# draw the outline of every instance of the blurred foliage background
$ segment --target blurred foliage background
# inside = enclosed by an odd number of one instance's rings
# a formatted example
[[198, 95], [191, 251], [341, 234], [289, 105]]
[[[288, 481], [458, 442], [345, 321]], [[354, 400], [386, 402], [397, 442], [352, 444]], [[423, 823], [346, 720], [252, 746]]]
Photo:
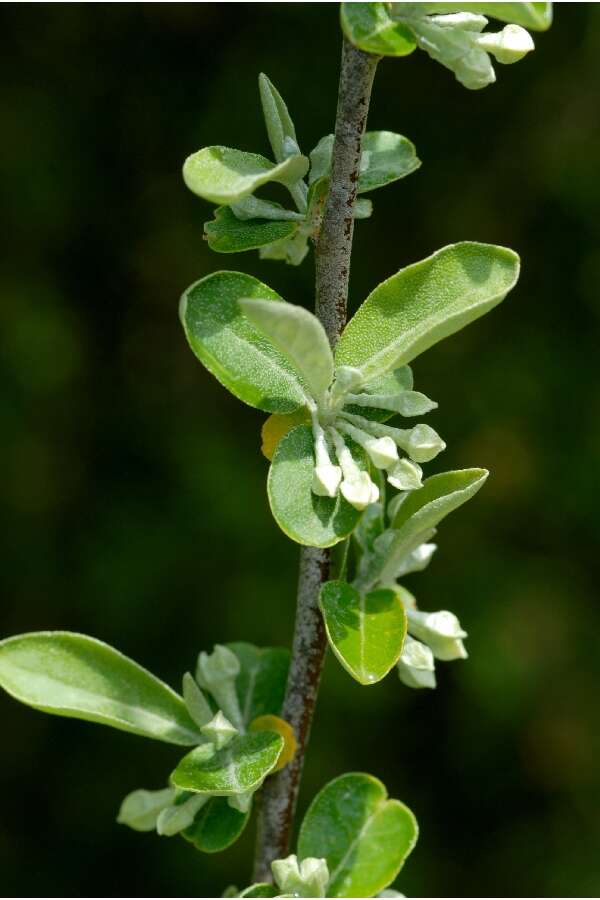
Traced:
[[[258, 452], [262, 415], [241, 405], [204, 372], [187, 348], [177, 318], [177, 297], [187, 284], [218, 268], [238, 268], [262, 278], [292, 302], [313, 305], [313, 261], [295, 269], [245, 256], [213, 256], [201, 238], [210, 207], [183, 189], [180, 165], [187, 153], [212, 142], [267, 153], [255, 78], [265, 70], [288, 100], [305, 153], [334, 125], [340, 41], [336, 4], [202, 4], [3, 6], [2, 190], [5, 228], [0, 307], [3, 547], [0, 634], [59, 627], [90, 633], [118, 647], [175, 685], [200, 650], [218, 641], [245, 639], [264, 645], [290, 643], [298, 549], [284, 538], [270, 518], [265, 495], [266, 462]], [[327, 664], [300, 803], [303, 809], [324, 781], [347, 770], [369, 770], [415, 810], [422, 827], [421, 841], [396, 884], [407, 896], [592, 896], [599, 893], [600, 679], [598, 580], [600, 412], [598, 342], [600, 335], [600, 7], [559, 3], [552, 31], [536, 37], [537, 51], [515, 67], [498, 67], [498, 85], [472, 94], [423, 54], [379, 65], [369, 126], [400, 131], [414, 140], [424, 165], [418, 174], [373, 195], [375, 216], [357, 225], [351, 289], [354, 306], [382, 279], [447, 243], [470, 238], [510, 245], [523, 255], [521, 285], [494, 314], [421, 357], [415, 367], [417, 386], [441, 404], [429, 420], [449, 443], [447, 452], [427, 470], [482, 465], [493, 473], [483, 492], [439, 530], [440, 549], [429, 571], [406, 580], [424, 609], [451, 608], [469, 631], [469, 662], [441, 665], [436, 693], [405, 690], [394, 675], [375, 687], [361, 689], [330, 659]], [[202, 856], [181, 840], [134, 834], [113, 822], [122, 796], [136, 787], [161, 787], [179, 751], [103, 728], [36, 714], [2, 695], [0, 702], [0, 867], [4, 895], [215, 896], [230, 882], [247, 883], [253, 833], [220, 857]]]

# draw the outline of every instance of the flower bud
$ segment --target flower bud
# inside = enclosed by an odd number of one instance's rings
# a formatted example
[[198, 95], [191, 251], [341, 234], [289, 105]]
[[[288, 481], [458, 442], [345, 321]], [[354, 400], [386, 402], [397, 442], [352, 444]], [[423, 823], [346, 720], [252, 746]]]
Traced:
[[122, 802], [117, 818], [117, 822], [125, 825], [137, 831], [144, 832], [153, 831], [156, 827], [158, 817], [163, 810], [173, 804], [177, 792], [175, 788], [170, 787], [165, 789], [150, 791], [142, 789], [136, 790], [127, 795]]
[[360, 387], [363, 380], [363, 375], [361, 370], [354, 367], [346, 366], [340, 366], [335, 369], [334, 378], [331, 392], [334, 402], [343, 399], [347, 393]]
[[274, 878], [282, 894], [300, 897], [325, 897], [329, 878], [329, 873], [326, 860], [317, 858], [309, 857], [305, 859], [298, 865], [297, 855], [293, 854], [284, 859], [274, 861], [271, 865]]
[[426, 414], [439, 406], [436, 402], [432, 401], [420, 392], [409, 390], [405, 390], [392, 394], [370, 394], [366, 393], [356, 394], [348, 394], [345, 402], [357, 406], [384, 409], [398, 413], [403, 416], [408, 417]]
[[210, 722], [201, 727], [201, 731], [215, 746], [218, 751], [231, 742], [232, 739], [239, 733], [237, 728], [232, 725], [223, 713], [219, 710]]
[[297, 142], [289, 135], [286, 135], [283, 141], [282, 149], [284, 158], [286, 159], [292, 156], [296, 155], [300, 153], [300, 149]]
[[402, 683], [409, 687], [416, 688], [436, 688], [434, 656], [430, 648], [407, 635], [400, 658], [397, 665], [399, 677]]
[[435, 458], [439, 453], [445, 449], [446, 445], [434, 429], [427, 425], [423, 424], [419, 424], [410, 430], [406, 449], [412, 459], [416, 462], [428, 462]]
[[422, 641], [427, 643], [436, 658], [445, 661], [449, 661], [461, 658], [466, 658], [467, 654], [462, 639], [467, 637], [467, 633], [461, 628], [458, 618], [452, 613], [446, 610], [430, 613], [415, 610], [407, 609], [408, 627], [410, 633]]
[[381, 438], [372, 438], [364, 442], [364, 448], [375, 466], [380, 469], [387, 468], [398, 461], [398, 452], [395, 442], [389, 437], [383, 437]]
[[314, 442], [315, 466], [311, 488], [312, 492], [319, 496], [326, 496], [332, 498], [336, 496], [342, 476], [342, 472], [339, 466], [333, 465], [331, 461], [325, 433], [317, 418], [316, 411], [312, 413], [312, 423]]
[[192, 794], [188, 799], [181, 803], [169, 807], [165, 809], [159, 814], [156, 825], [157, 834], [164, 836], [172, 836], [184, 830], [193, 824], [195, 818], [200, 809], [208, 802], [211, 796], [210, 794]]
[[[336, 428], [349, 436], [365, 449], [374, 465], [378, 468], [386, 468], [399, 459], [396, 444], [391, 436], [379, 434], [374, 430], [370, 430], [370, 421], [360, 417], [362, 422], [366, 423], [366, 428], [359, 428], [344, 419], [336, 419]], [[344, 464], [340, 456], [340, 452], [344, 455], [343, 451], [338, 452], [338, 443], [336, 443], [336, 451], [342, 468]]]
[[388, 472], [388, 482], [394, 487], [401, 491], [408, 491], [417, 489], [422, 487], [422, 469], [418, 464], [408, 459], [402, 458]]
[[477, 45], [495, 57], [499, 63], [506, 64], [511, 64], [520, 60], [536, 48], [531, 35], [521, 26], [509, 24], [500, 33], [484, 33], [477, 37]]
[[[377, 502], [379, 495], [379, 491], [377, 487], [372, 481], [368, 473], [360, 469], [339, 432], [331, 426], [329, 430], [333, 441], [337, 457], [343, 473], [343, 480], [340, 486], [340, 490], [345, 499], [358, 510], [362, 510], [372, 503]], [[350, 426], [350, 430], [357, 431]]]
[[311, 487], [312, 493], [318, 496], [324, 496], [332, 498], [336, 496], [342, 477], [342, 471], [340, 467], [330, 464], [328, 465], [316, 466], [313, 472], [313, 478]]
[[201, 652], [198, 659], [197, 680], [202, 688], [212, 692], [212, 685], [228, 679], [235, 679], [240, 672], [240, 663], [235, 653], [225, 646], [216, 644], [212, 654]]
[[433, 555], [437, 548], [437, 544], [431, 543], [423, 542], [406, 556], [401, 562], [398, 569], [396, 577], [399, 578], [407, 574], [422, 571], [427, 567]]
[[368, 473], [360, 470], [351, 480], [346, 480], [342, 481], [340, 488], [342, 494], [349, 504], [358, 510], [362, 510], [379, 499], [379, 489], [372, 481]]
[[243, 731], [244, 725], [237, 696], [235, 681], [240, 671], [240, 663], [234, 652], [222, 645], [215, 645], [213, 653], [209, 654], [203, 652], [199, 655], [196, 675], [196, 679], [201, 688], [210, 692], [226, 717], [238, 730]]

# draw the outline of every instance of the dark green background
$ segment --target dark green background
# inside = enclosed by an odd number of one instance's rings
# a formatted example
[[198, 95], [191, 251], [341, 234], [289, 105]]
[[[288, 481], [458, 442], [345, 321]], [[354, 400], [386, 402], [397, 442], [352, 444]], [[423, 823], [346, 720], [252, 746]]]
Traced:
[[[297, 269], [260, 261], [254, 253], [233, 257], [211, 255], [201, 235], [211, 207], [184, 190], [179, 169], [186, 154], [212, 142], [268, 153], [255, 79], [265, 69], [287, 99], [305, 152], [333, 127], [340, 42], [336, 4], [209, 5], [11, 5], [3, 7], [1, 186], [5, 211], [0, 306], [3, 540], [1, 634], [57, 627], [90, 633], [118, 647], [175, 685], [200, 650], [225, 639], [287, 645], [291, 636], [297, 551], [270, 519], [265, 492], [266, 461], [258, 454], [262, 415], [239, 404], [202, 369], [187, 348], [177, 319], [177, 298], [186, 284], [223, 266], [255, 273], [292, 302], [312, 305], [313, 260]], [[428, 420], [448, 441], [448, 450], [427, 470], [482, 465], [493, 472], [483, 492], [439, 530], [440, 549], [428, 572], [406, 580], [425, 609], [451, 608], [469, 631], [469, 661], [440, 666], [437, 692], [410, 692], [392, 675], [380, 685], [361, 689], [329, 658], [301, 798], [302, 808], [327, 779], [349, 770], [369, 770], [416, 811], [422, 836], [397, 885], [409, 896], [598, 895], [600, 704], [598, 519], [600, 432], [598, 369], [600, 325], [600, 8], [560, 3], [552, 32], [536, 36], [537, 52], [516, 67], [497, 67], [497, 85], [471, 93], [423, 54], [380, 64], [369, 127], [400, 131], [415, 141], [424, 166], [416, 175], [374, 194], [375, 216], [357, 226], [351, 288], [353, 308], [380, 280], [447, 243], [470, 238], [509, 245], [523, 254], [523, 278], [506, 303], [481, 322], [424, 355], [415, 366], [417, 386], [441, 404]], [[202, 856], [178, 839], [136, 834], [113, 822], [120, 799], [136, 786], [161, 787], [179, 751], [100, 727], [43, 716], [0, 697], [0, 873], [4, 895], [216, 895], [228, 884], [248, 882], [252, 834], [222, 856]]]

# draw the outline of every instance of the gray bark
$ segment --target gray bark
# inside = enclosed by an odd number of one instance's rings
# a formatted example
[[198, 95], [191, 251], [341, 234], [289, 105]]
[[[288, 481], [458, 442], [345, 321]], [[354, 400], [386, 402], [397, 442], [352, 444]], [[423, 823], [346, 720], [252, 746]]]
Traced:
[[[254, 881], [271, 881], [271, 861], [289, 855], [296, 805], [305, 753], [309, 737], [327, 643], [324, 626], [318, 603], [321, 585], [330, 577], [331, 551], [303, 546], [301, 551], [296, 616], [291, 662], [282, 715], [293, 727], [298, 745], [294, 759], [278, 773], [267, 779], [261, 792], [254, 873]], [[316, 293], [315, 312], [325, 329], [334, 347], [346, 323], [347, 303], [354, 221], [353, 215], [358, 183], [362, 139], [365, 129], [372, 85], [378, 58], [360, 51], [344, 39], [343, 46], [330, 185], [321, 228], [315, 251], [316, 269]]]

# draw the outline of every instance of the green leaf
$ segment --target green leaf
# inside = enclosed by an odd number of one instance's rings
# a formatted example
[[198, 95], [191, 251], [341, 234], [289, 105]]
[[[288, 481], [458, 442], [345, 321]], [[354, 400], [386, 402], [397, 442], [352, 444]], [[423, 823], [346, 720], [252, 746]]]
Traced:
[[133, 791], [124, 798], [117, 817], [117, 822], [126, 825], [136, 831], [145, 832], [154, 831], [160, 813], [173, 804], [176, 792], [174, 788], [150, 791], [142, 789]]
[[325, 330], [315, 315], [302, 307], [290, 304], [274, 304], [268, 301], [252, 299], [241, 299], [240, 306], [249, 319], [287, 359], [308, 386], [314, 398], [320, 400], [332, 382], [334, 365], [332, 352]]
[[259, 251], [259, 255], [261, 259], [281, 261], [294, 266], [300, 265], [307, 255], [309, 251], [308, 242], [308, 236], [304, 228], [299, 228], [292, 236], [261, 247]]
[[277, 897], [278, 890], [273, 884], [265, 883], [256, 883], [245, 889], [239, 896], [242, 898], [272, 898]]
[[205, 744], [197, 747], [184, 757], [171, 775], [171, 782], [180, 789], [199, 793], [209, 793], [218, 796], [227, 796], [256, 790], [266, 776], [274, 767], [283, 748], [283, 738], [272, 732], [263, 731], [237, 736], [225, 747], [217, 751], [213, 744]]
[[320, 596], [320, 607], [323, 614], [328, 638], [336, 657], [353, 678], [363, 685], [373, 684], [384, 678], [400, 658], [407, 628], [406, 617], [403, 606], [396, 592], [388, 589], [380, 589], [364, 594], [346, 582], [330, 581], [323, 586]]
[[[420, 167], [421, 163], [416, 154], [414, 145], [406, 137], [387, 131], [367, 132], [363, 138], [358, 193], [365, 193], [405, 177]], [[320, 178], [330, 176], [334, 135], [326, 135], [310, 154], [311, 167], [309, 180], [311, 184]]]
[[245, 828], [250, 818], [250, 809], [244, 813], [238, 811], [230, 806], [226, 797], [214, 797], [199, 811], [192, 825], [181, 832], [182, 836], [196, 847], [200, 852], [211, 853], [221, 852], [233, 844], [239, 837]]
[[407, 552], [413, 549], [419, 537], [435, 528], [443, 518], [466, 502], [478, 492], [485, 482], [489, 473], [484, 469], [473, 468], [437, 474], [426, 479], [422, 488], [409, 492], [400, 504], [395, 512], [391, 527], [395, 534], [387, 549], [380, 578], [385, 582], [396, 577], [397, 566]]
[[421, 531], [435, 527], [447, 514], [460, 506], [478, 492], [485, 482], [489, 474], [486, 469], [474, 468], [440, 473], [425, 480], [423, 487], [408, 494], [397, 509], [391, 524], [393, 528], [397, 530], [403, 527], [410, 521], [414, 523], [417, 517]]
[[434, 2], [422, 4], [427, 13], [442, 14], [467, 11], [471, 13], [489, 16], [501, 21], [519, 25], [532, 30], [545, 31], [551, 26], [553, 15], [553, 4], [549, 2], [497, 2], [480, 3], [476, 2]]
[[253, 298], [283, 303], [282, 298], [268, 287], [249, 275], [233, 272], [217, 272], [202, 279], [188, 288], [181, 297], [180, 316], [189, 344], [196, 356], [217, 379], [238, 398], [250, 405], [269, 412], [291, 412], [305, 404], [305, 393], [302, 384], [282, 353], [274, 347], [243, 313], [239, 305], [240, 298]]
[[358, 192], [363, 193], [376, 189], [403, 178], [420, 168], [421, 163], [416, 154], [414, 143], [402, 136], [388, 131], [366, 132], [362, 145], [361, 172], [359, 177]]
[[182, 695], [187, 709], [192, 719], [201, 731], [214, 718], [214, 712], [209, 702], [191, 673], [187, 672], [183, 675], [182, 684]]
[[417, 823], [411, 811], [399, 801], [388, 799], [385, 787], [379, 780], [367, 774], [353, 773], [338, 777], [323, 788], [310, 805], [301, 827], [298, 843], [298, 858], [325, 857], [330, 871], [330, 879], [327, 892], [327, 897], [373, 897], [390, 884], [396, 877], [416, 842], [418, 831]]
[[226, 645], [238, 658], [241, 668], [236, 680], [236, 689], [244, 723], [247, 727], [257, 716], [270, 715], [280, 716], [283, 703], [289, 665], [289, 651], [283, 647], [259, 648], [246, 642], [234, 642]]
[[161, 812], [157, 819], [156, 830], [159, 835], [169, 837], [179, 834], [188, 827], [192, 825], [197, 814], [209, 801], [209, 797], [203, 794], [186, 792], [179, 792], [173, 804]]
[[408, 55], [415, 49], [416, 43], [412, 32], [405, 26], [392, 20], [388, 11], [387, 4], [383, 2], [342, 2], [341, 7], [341, 25], [344, 33], [350, 42], [364, 51], [377, 55], [398, 57]]
[[404, 365], [366, 383], [361, 389], [367, 393], [376, 394], [390, 394], [390, 395], [413, 390], [414, 384], [414, 380], [412, 370], [409, 365]]
[[290, 156], [290, 148], [293, 143], [296, 147], [295, 153], [299, 151], [295, 128], [284, 101], [270, 79], [262, 72], [259, 76], [259, 88], [264, 117], [268, 135], [275, 159], [278, 163], [283, 161]]
[[463, 242], [443, 248], [427, 258], [402, 270], [375, 288], [345, 328], [336, 349], [336, 365], [347, 365], [362, 369], [366, 382], [410, 361], [442, 339], [456, 332], [500, 303], [516, 283], [519, 273], [519, 257], [512, 251], [502, 247], [471, 242]]
[[241, 220], [236, 217], [229, 207], [219, 207], [214, 212], [214, 220], [204, 223], [204, 230], [207, 237], [209, 246], [213, 251], [223, 253], [241, 252], [256, 249], [265, 245], [290, 237], [298, 227], [297, 222], [293, 221], [277, 221], [261, 219], [251, 219]]
[[[292, 540], [304, 545], [319, 547], [331, 547], [349, 535], [359, 521], [361, 514], [340, 495], [333, 499], [317, 496], [311, 490], [315, 462], [314, 457], [312, 428], [300, 425], [292, 429], [282, 438], [275, 451], [268, 479], [268, 493], [272, 512], [279, 526]], [[363, 452], [348, 440], [347, 445], [352, 448], [353, 456], [361, 468], [366, 468], [366, 460]]]
[[[299, 154], [299, 149], [294, 125], [286, 105], [283, 99], [275, 87], [265, 74], [261, 73], [259, 77], [259, 89], [265, 122], [269, 139], [276, 161], [281, 163], [294, 154]], [[287, 185], [297, 206], [303, 213], [307, 210], [307, 185], [299, 179], [293, 184]]]
[[48, 713], [109, 725], [115, 728], [154, 739], [185, 746], [199, 743], [202, 738], [186, 709], [182, 698], [169, 687], [145, 669], [105, 643], [87, 636], [68, 632], [55, 631], [18, 635], [0, 642], [0, 686], [16, 699], [27, 705]]
[[228, 205], [249, 196], [259, 187], [269, 182], [278, 182], [288, 186], [304, 176], [308, 170], [309, 162], [307, 158], [301, 155], [294, 155], [276, 165], [260, 155], [221, 146], [213, 146], [204, 148], [188, 157], [183, 165], [183, 176], [186, 186], [197, 195], [218, 205]]

